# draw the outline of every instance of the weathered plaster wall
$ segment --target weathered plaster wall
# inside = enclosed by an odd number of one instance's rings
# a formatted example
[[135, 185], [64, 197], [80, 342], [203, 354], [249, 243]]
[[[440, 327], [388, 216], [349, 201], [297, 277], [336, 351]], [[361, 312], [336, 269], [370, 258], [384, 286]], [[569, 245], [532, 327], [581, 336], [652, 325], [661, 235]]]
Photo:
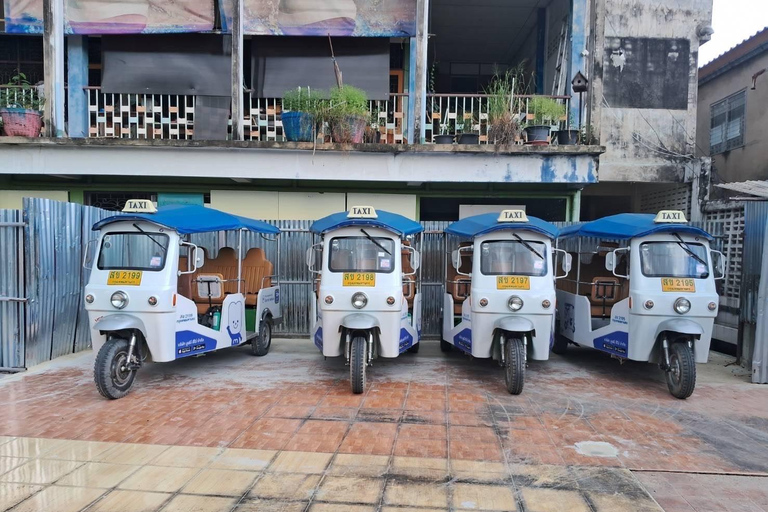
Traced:
[[711, 24], [712, 0], [674, 0], [663, 2], [652, 0], [596, 0], [595, 43], [592, 55], [592, 123], [607, 151], [601, 157], [601, 181], [681, 182], [685, 175], [685, 163], [693, 156], [695, 146], [699, 41], [697, 29]]
[[768, 69], [768, 51], [746, 62], [702, 85], [698, 92], [698, 105], [697, 128], [698, 153], [709, 157], [710, 115], [710, 108], [712, 104], [742, 90], [746, 90], [746, 121], [743, 146], [712, 156], [713, 164], [713, 174], [724, 181], [731, 182], [750, 180], [764, 180], [768, 179], [768, 96], [768, 71], [755, 79], [755, 90], [752, 90], [752, 76], [759, 71]]

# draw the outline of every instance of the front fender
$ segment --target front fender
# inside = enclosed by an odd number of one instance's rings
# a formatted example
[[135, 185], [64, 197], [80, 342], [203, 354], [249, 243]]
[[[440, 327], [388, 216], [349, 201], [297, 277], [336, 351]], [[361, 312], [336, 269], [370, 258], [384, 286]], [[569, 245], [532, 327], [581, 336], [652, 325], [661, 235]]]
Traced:
[[344, 317], [341, 322], [341, 327], [352, 330], [366, 330], [375, 328], [380, 326], [378, 319], [371, 315], [363, 313], [353, 313], [355, 314], [350, 314]]
[[662, 322], [658, 325], [655, 340], [661, 332], [666, 331], [676, 332], [676, 333], [700, 336], [704, 334], [704, 329], [696, 322], [692, 320], [683, 318], [672, 318], [674, 319], [669, 319]]
[[494, 323], [494, 330], [499, 329], [510, 332], [530, 332], [534, 331], [534, 324], [527, 318], [519, 316], [509, 316], [498, 319]]
[[111, 332], [123, 330], [134, 329], [139, 330], [146, 338], [147, 334], [144, 322], [135, 316], [127, 314], [120, 314], [118, 313], [105, 316], [100, 319], [93, 325], [92, 329], [107, 332]]

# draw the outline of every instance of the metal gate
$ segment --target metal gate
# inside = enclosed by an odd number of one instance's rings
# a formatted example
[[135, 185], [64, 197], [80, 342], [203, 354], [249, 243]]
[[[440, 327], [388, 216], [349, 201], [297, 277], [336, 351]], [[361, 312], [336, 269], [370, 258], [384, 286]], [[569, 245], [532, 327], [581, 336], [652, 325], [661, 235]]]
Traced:
[[25, 368], [24, 354], [25, 339], [24, 318], [24, 304], [26, 300], [24, 293], [24, 259], [23, 232], [24, 224], [20, 210], [9, 210], [1, 209], [0, 214], [0, 371], [12, 371]]

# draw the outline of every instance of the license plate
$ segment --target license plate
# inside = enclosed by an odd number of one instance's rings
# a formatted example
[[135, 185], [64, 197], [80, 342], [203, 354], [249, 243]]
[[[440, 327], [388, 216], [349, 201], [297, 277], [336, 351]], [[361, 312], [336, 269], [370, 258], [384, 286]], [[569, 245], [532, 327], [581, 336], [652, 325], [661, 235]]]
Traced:
[[530, 278], [527, 276], [497, 276], [497, 290], [530, 290]]
[[664, 292], [695, 292], [695, 283], [694, 279], [666, 278], [661, 278], [662, 290]]
[[375, 273], [343, 273], [343, 286], [356, 287], [375, 287]]
[[109, 271], [107, 285], [119, 285], [136, 286], [140, 285], [142, 276], [142, 271]]

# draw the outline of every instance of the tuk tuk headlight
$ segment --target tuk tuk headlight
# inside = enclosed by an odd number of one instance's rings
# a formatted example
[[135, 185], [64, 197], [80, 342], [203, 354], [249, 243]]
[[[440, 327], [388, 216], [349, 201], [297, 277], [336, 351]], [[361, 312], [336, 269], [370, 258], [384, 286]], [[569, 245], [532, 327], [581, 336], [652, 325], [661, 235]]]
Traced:
[[352, 297], [351, 302], [353, 307], [357, 309], [362, 309], [367, 305], [368, 299], [366, 295], [362, 292], [356, 292]]
[[708, 305], [708, 309], [711, 311], [715, 311], [717, 308], [717, 303], [713, 302], [710, 302]]
[[488, 304], [488, 299], [486, 298], [481, 298], [479, 301], [479, 305], [482, 307], [486, 307]]
[[121, 291], [116, 291], [118, 292], [113, 293], [110, 300], [113, 307], [117, 309], [122, 309], [126, 307], [128, 303], [128, 297], [126, 293]]
[[684, 314], [690, 311], [691, 305], [690, 301], [686, 299], [681, 297], [676, 300], [674, 304], [674, 310], [679, 314]]
[[644, 308], [648, 310], [652, 309], [654, 306], [654, 302], [651, 300], [646, 300], [644, 303]]
[[512, 296], [508, 301], [508, 306], [510, 310], [515, 311], [519, 311], [523, 306], [523, 301], [520, 297], [516, 296]]
[[85, 296], [85, 302], [89, 304], [91, 304], [93, 303], [95, 299], [93, 295], [91, 294], [89, 294]]
[[152, 306], [156, 306], [158, 304], [158, 300], [157, 297], [154, 296], [150, 296], [148, 299], [148, 304]]
[[542, 301], [542, 307], [545, 309], [547, 309], [551, 307], [551, 301], [547, 299], [546, 299]]

